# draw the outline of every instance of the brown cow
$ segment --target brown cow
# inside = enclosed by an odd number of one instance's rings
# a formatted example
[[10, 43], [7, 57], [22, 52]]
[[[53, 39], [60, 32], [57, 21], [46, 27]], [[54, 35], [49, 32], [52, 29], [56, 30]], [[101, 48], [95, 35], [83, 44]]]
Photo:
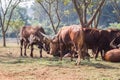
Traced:
[[[117, 36], [116, 38], [111, 41], [110, 45], [113, 49], [106, 52], [104, 56], [104, 60], [114, 62], [120, 62], [120, 48], [119, 50], [120, 46], [120, 36]], [[117, 50], [117, 48], [118, 48], [118, 49]]]
[[[83, 31], [84, 31], [84, 39], [86, 44], [87, 49], [92, 49], [92, 50], [94, 54], [93, 55], [95, 57], [96, 60], [97, 56], [95, 54], [97, 53], [98, 45], [99, 44], [98, 42], [100, 38], [100, 33], [98, 29], [95, 29], [95, 28], [83, 28]], [[95, 56], [94, 55], [95, 55]]]
[[43, 41], [42, 41], [44, 37], [39, 33], [41, 32], [45, 34], [44, 29], [43, 28], [39, 26], [35, 27], [29, 26], [26, 26], [22, 27], [22, 28], [20, 32], [20, 47], [21, 51], [20, 49], [20, 55], [23, 56], [22, 52], [22, 48], [24, 44], [24, 55], [27, 56], [26, 53], [26, 48], [29, 44], [31, 47], [31, 52], [30, 56], [33, 57], [33, 46], [34, 44], [38, 45], [38, 46], [40, 49], [40, 57], [42, 57], [42, 51], [43, 45]]
[[114, 62], [120, 62], [120, 49], [113, 49], [108, 51], [107, 51], [104, 56], [104, 60]]
[[120, 48], [120, 35], [118, 36], [111, 41], [110, 46], [114, 49]]
[[83, 29], [84, 31], [85, 37], [85, 41], [88, 48], [93, 50], [95, 54], [95, 60], [98, 56], [98, 53], [101, 52], [101, 56], [103, 60], [104, 53], [112, 49], [112, 47], [110, 47], [110, 43], [114, 38], [120, 34], [120, 30], [112, 29], [104, 30], [96, 29], [92, 29], [87, 28]]
[[[60, 50], [60, 58], [62, 61], [62, 53], [64, 48], [63, 47], [67, 48], [67, 49], [71, 50], [71, 53], [74, 51], [78, 53], [78, 58], [76, 62], [77, 62], [77, 65], [81, 64], [80, 63], [81, 51], [83, 47], [84, 43], [84, 34], [82, 28], [81, 29], [80, 25], [70, 25], [72, 26], [68, 26], [64, 27], [61, 29], [60, 30], [55, 37], [51, 40], [50, 47], [50, 54], [55, 54], [57, 50]], [[72, 61], [72, 56], [71, 59]]]

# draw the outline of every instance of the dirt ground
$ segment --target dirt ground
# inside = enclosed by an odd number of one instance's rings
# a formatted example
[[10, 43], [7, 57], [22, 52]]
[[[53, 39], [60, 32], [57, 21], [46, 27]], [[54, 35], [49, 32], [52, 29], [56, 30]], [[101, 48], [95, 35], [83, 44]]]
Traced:
[[47, 54], [44, 51], [43, 54], [43, 58], [39, 58], [39, 50], [36, 48], [35, 47], [34, 54], [34, 58], [30, 58], [29, 53], [30, 53], [29, 49], [27, 49], [27, 53], [28, 57], [20, 57], [20, 52], [19, 45], [18, 45], [14, 43], [9, 43], [7, 47], [5, 48], [1, 47], [1, 44], [0, 47], [0, 80], [120, 80], [120, 63], [114, 63], [102, 61], [101, 58], [97, 58], [99, 59], [96, 61], [93, 59], [92, 58], [90, 62], [86, 61], [88, 60], [83, 60], [81, 61], [81, 65], [77, 66], [74, 65], [76, 59], [74, 59], [71, 63], [70, 58], [66, 58], [62, 60], [64, 61], [59, 61], [59, 59]]

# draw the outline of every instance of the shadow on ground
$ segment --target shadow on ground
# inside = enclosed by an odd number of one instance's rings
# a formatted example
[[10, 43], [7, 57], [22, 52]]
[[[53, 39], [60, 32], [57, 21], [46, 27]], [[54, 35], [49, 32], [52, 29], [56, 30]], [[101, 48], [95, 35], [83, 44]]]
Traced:
[[[75, 65], [75, 61], [77, 59], [74, 59], [74, 61], [71, 62], [70, 59], [63, 59], [61, 62], [58, 57], [50, 57], [52, 58], [48, 57], [44, 57], [42, 58], [36, 57], [32, 58], [28, 57], [13, 57], [12, 54], [7, 54], [5, 55], [0, 55], [0, 64], [22, 64], [26, 63], [24, 64], [31, 63], [38, 63], [38, 64], [47, 66], [52, 67], [59, 67], [68, 68], [72, 68], [76, 67]], [[106, 64], [107, 62], [102, 63], [104, 62], [102, 61], [89, 61], [91, 62], [87, 61], [84, 61], [82, 60], [80, 65], [78, 67], [85, 66], [98, 68], [109, 69], [120, 69], [119, 67], [114, 67], [111, 65]], [[110, 64], [112, 64], [111, 62]], [[117, 62], [116, 64], [118, 64]]]

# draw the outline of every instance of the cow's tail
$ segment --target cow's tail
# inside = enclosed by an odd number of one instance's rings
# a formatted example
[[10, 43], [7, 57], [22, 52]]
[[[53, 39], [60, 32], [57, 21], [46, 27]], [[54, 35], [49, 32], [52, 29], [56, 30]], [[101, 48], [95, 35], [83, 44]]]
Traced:
[[20, 40], [20, 33], [15, 34], [17, 35], [17, 43], [19, 46]]
[[23, 26], [17, 34], [17, 42], [18, 46], [20, 44], [20, 40], [23, 38], [21, 36], [25, 27]]

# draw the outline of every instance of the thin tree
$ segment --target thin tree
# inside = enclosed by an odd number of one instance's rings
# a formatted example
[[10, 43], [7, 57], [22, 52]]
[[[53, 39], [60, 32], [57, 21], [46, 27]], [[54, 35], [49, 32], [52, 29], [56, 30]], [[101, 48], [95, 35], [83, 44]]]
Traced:
[[120, 5], [119, 7], [120, 1], [118, 0], [110, 0], [111, 2], [111, 4], [117, 17], [117, 18], [120, 23]]
[[2, 26], [0, 26], [2, 30], [3, 42], [3, 47], [6, 47], [6, 36], [5, 36], [8, 29], [9, 25], [13, 12], [16, 7], [21, 1], [22, 0], [0, 0], [0, 25]]
[[104, 5], [105, 1], [106, 0], [98, 0], [98, 5], [97, 3], [98, 7], [97, 5], [95, 9], [94, 7], [90, 10], [94, 9], [92, 14], [94, 15], [91, 15], [89, 19], [87, 19], [88, 17], [87, 18], [87, 13], [89, 6], [90, 5], [92, 5], [90, 4], [94, 2], [91, 0], [72, 0], [72, 2], [74, 5], [76, 11], [79, 17], [80, 22], [83, 28], [84, 27], [90, 27], [90, 24], [91, 26], [94, 22], [95, 23], [95, 27], [97, 28], [99, 20], [99, 18], [101, 14], [102, 6]]
[[[57, 33], [57, 30], [59, 26], [61, 21], [61, 18], [60, 18], [60, 13], [59, 13], [59, 2], [60, 0], [43, 0], [42, 2], [41, 0], [37, 0], [37, 1], [41, 6], [47, 14], [49, 18], [50, 22], [51, 23], [53, 30], [55, 34]], [[56, 16], [57, 21], [54, 20], [53, 18], [54, 18], [54, 16]], [[44, 4], [44, 3], [46, 3]], [[46, 5], [45, 5], [46, 4]], [[53, 9], [54, 9], [54, 10]], [[53, 15], [54, 14], [54, 15]]]

